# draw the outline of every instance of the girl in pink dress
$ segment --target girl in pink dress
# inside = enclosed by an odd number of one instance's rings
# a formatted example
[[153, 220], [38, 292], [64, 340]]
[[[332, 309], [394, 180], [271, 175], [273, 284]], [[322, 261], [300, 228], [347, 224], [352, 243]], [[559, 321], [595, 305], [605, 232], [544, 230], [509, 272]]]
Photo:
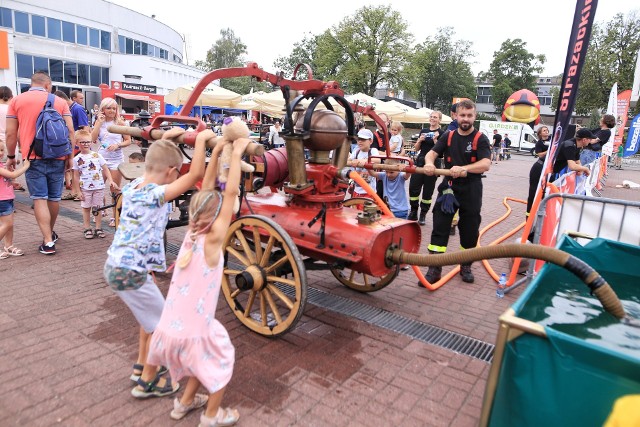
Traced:
[[[222, 244], [232, 217], [234, 202], [239, 193], [241, 157], [250, 139], [240, 139], [234, 142], [231, 166], [223, 196], [214, 189], [219, 155], [224, 145], [219, 142], [213, 150], [212, 160], [207, 168], [200, 192], [192, 196], [189, 213], [190, 217], [189, 229], [181, 247], [162, 316], [151, 341], [148, 362], [167, 366], [173, 379], [179, 380], [185, 376], [189, 377], [183, 396], [175, 399], [171, 419], [181, 419], [192, 410], [208, 404], [200, 419], [200, 427], [233, 425], [240, 419], [237, 410], [228, 408], [222, 409], [220, 405], [226, 386], [231, 379], [234, 363], [234, 349], [226, 329], [215, 317], [223, 269]], [[196, 393], [201, 384], [207, 389], [209, 396]], [[207, 138], [216, 136], [212, 131], [206, 130], [210, 134]]]

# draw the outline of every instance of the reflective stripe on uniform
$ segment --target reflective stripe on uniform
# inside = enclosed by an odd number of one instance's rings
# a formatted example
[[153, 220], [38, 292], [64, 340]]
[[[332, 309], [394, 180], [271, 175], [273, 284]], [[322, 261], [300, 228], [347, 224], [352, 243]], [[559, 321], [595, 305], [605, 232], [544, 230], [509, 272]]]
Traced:
[[418, 196], [414, 196], [416, 197], [409, 197], [409, 201], [417, 201], [421, 198]]
[[445, 253], [446, 251], [446, 246], [439, 246], [431, 244], [429, 245], [428, 246], [428, 250], [432, 252]]
[[432, 203], [432, 199], [424, 200], [426, 199], [421, 199], [420, 202], [426, 204], [430, 204]]

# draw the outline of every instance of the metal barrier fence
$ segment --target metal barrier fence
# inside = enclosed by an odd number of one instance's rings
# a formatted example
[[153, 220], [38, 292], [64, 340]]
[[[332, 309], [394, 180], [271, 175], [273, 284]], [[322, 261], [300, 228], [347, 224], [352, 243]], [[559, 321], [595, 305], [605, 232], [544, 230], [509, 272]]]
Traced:
[[[575, 237], [580, 244], [585, 244], [588, 240], [598, 237], [630, 244], [640, 246], [640, 202], [596, 197], [592, 197], [563, 193], [555, 193], [546, 196], [541, 202], [538, 210], [533, 243], [540, 243], [541, 234], [546, 221], [553, 221], [556, 225], [555, 237], [567, 233]], [[535, 262], [530, 262], [526, 276], [516, 282], [505, 290], [507, 293], [533, 279], [534, 275]], [[547, 218], [547, 207], [548, 203], [558, 203], [560, 207], [555, 209], [555, 218]]]

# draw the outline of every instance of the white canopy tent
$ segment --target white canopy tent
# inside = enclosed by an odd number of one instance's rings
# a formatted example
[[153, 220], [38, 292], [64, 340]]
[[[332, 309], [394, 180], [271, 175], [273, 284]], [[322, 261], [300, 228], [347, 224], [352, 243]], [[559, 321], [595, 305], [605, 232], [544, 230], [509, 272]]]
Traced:
[[[211, 83], [203, 91], [198, 98], [194, 106], [200, 106], [227, 107], [232, 108], [234, 103], [240, 102], [242, 97], [241, 95]], [[165, 96], [165, 102], [177, 106], [184, 105], [191, 95], [195, 87], [196, 83], [192, 83], [176, 88]]]

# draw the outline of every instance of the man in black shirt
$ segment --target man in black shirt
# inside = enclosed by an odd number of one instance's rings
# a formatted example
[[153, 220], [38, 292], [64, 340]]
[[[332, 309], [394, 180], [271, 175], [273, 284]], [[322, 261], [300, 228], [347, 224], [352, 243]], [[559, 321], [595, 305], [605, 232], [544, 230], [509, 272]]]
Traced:
[[501, 147], [502, 136], [499, 134], [497, 129], [493, 129], [493, 143], [492, 147], [493, 147], [491, 159], [491, 161], [495, 161], [496, 165], [498, 163]]
[[505, 145], [504, 153], [504, 157], [507, 161], [508, 160], [511, 158], [510, 153], [511, 141], [509, 138], [507, 133], [505, 133], [504, 138], [504, 147]]
[[[444, 133], [425, 157], [425, 174], [432, 176], [435, 171], [435, 160], [443, 154], [446, 167], [450, 169], [452, 176], [444, 179], [438, 188], [438, 198], [433, 208], [433, 228], [428, 249], [432, 254], [445, 253], [448, 243], [454, 212], [443, 213], [442, 206], [443, 192], [451, 188], [459, 204], [459, 217], [460, 243], [463, 248], [474, 248], [477, 244], [481, 219], [482, 193], [481, 175], [490, 169], [491, 161], [491, 151], [489, 139], [473, 127], [476, 116], [476, 104], [469, 100], [462, 100], [457, 107], [458, 129]], [[461, 265], [460, 274], [464, 282], [471, 283], [474, 279], [470, 264]], [[430, 267], [427, 274], [427, 280], [431, 283], [437, 282], [441, 277], [442, 267]]]
[[576, 133], [575, 138], [564, 141], [558, 145], [556, 158], [553, 167], [553, 174], [550, 182], [554, 181], [561, 175], [569, 171], [575, 171], [579, 174], [584, 173], [588, 176], [590, 172], [589, 167], [581, 165], [580, 158], [580, 149], [586, 146], [595, 138], [592, 132], [586, 128], [581, 128]]

